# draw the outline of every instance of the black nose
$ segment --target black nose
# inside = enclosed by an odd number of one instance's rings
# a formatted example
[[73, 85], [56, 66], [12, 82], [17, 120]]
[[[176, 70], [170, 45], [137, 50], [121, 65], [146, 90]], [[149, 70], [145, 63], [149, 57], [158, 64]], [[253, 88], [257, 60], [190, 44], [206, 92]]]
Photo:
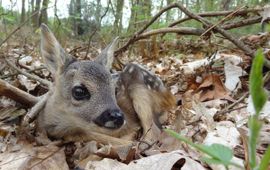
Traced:
[[94, 120], [95, 123], [100, 126], [112, 129], [116, 129], [121, 127], [124, 123], [124, 116], [122, 112], [120, 110], [116, 109], [117, 110], [107, 110], [105, 111]]

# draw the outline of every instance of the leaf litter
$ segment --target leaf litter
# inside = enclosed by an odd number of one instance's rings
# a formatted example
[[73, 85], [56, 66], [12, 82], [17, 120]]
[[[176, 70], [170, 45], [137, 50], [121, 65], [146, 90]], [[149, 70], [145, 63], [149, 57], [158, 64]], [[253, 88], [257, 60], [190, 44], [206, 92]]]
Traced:
[[[254, 112], [251, 99], [247, 96], [235, 104], [247, 90], [247, 73], [251, 60], [241, 52], [222, 51], [218, 51], [209, 57], [205, 53], [184, 55], [180, 58], [173, 55], [166, 55], [156, 59], [146, 60], [140, 56], [124, 56], [120, 59], [125, 63], [136, 62], [145, 66], [154, 73], [160, 76], [167, 86], [179, 101], [179, 106], [173, 110], [168, 111], [168, 117], [163, 127], [170, 128], [187, 137], [196, 143], [205, 144], [209, 146], [213, 144], [223, 144], [234, 150], [233, 161], [243, 166], [245, 161], [244, 152], [247, 152], [245, 146], [243, 146], [243, 135], [248, 135], [247, 126], [248, 116]], [[22, 133], [18, 128], [18, 122], [27, 111], [17, 104], [4, 97], [1, 97], [0, 104], [0, 134], [1, 144], [0, 165], [1, 169], [25, 169], [29, 168], [36, 169], [66, 169], [79, 167], [86, 169], [175, 169], [211, 169], [216, 170], [225, 168], [223, 166], [214, 164], [208, 164], [201, 160], [204, 155], [165, 133], [161, 132], [158, 142], [152, 145], [146, 150], [141, 150], [139, 146], [141, 141], [137, 141], [137, 145], [127, 146], [121, 146], [101, 145], [93, 141], [85, 143], [79, 142], [71, 145], [66, 143], [56, 144], [41, 136], [33, 136], [31, 128], [24, 137]], [[38, 54], [24, 54], [25, 50], [17, 47], [10, 49], [8, 53], [9, 57], [18, 58], [17, 67], [25, 71], [31, 72], [43, 78], [50, 80], [50, 76], [40, 60]], [[35, 95], [40, 95], [45, 93], [47, 89], [41, 86], [37, 81], [29, 79], [28, 77], [18, 74], [8, 67], [4, 65], [0, 76], [12, 83], [16, 86]], [[270, 124], [269, 100], [262, 112], [262, 118], [266, 123], [262, 129], [258, 152], [259, 159], [269, 143]], [[222, 113], [223, 119], [218, 121], [214, 118], [217, 113]], [[75, 51], [75, 56], [84, 56], [84, 51]], [[229, 166], [229, 169], [237, 169], [236, 167]], [[254, 41], [251, 36], [247, 41]], [[269, 14], [263, 14], [265, 17]], [[259, 37], [256, 41], [260, 41]], [[234, 104], [232, 108], [229, 107]]]

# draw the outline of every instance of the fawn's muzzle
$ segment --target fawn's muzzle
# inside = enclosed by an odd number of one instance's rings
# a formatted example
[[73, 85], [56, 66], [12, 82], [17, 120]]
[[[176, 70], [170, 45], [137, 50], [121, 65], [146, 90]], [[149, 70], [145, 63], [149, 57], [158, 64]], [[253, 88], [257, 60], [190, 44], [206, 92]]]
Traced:
[[118, 109], [116, 110], [107, 110], [105, 111], [93, 121], [99, 126], [111, 129], [117, 129], [121, 127], [124, 123], [124, 117], [123, 113], [119, 110]]

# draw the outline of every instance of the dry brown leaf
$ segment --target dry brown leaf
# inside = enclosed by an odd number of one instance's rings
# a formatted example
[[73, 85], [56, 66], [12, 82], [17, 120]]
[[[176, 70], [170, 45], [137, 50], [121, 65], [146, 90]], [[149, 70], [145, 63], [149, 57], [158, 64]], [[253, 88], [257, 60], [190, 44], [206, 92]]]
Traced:
[[95, 169], [104, 170], [110, 169], [111, 170], [146, 170], [144, 169], [151, 170], [165, 170], [172, 169], [174, 165], [175, 165], [182, 170], [198, 169], [202, 170], [206, 169], [203, 166], [196, 161], [186, 156], [182, 155], [182, 151], [175, 151], [173, 152], [167, 153], [163, 153], [146, 157], [133, 161], [127, 165], [111, 159], [104, 159], [101, 161], [90, 161], [85, 168], [87, 170], [91, 170]]
[[[83, 146], [77, 146], [77, 148], [74, 154], [75, 155], [79, 158], [79, 160], [85, 159], [87, 157], [91, 154], [92, 154], [96, 153], [98, 149], [97, 146], [97, 142], [95, 141], [92, 141], [88, 142]], [[77, 144], [79, 145], [81, 143]]]
[[97, 150], [95, 154], [99, 156], [99, 157], [106, 158], [116, 159], [121, 161], [123, 162], [127, 162], [127, 163], [133, 160], [135, 155], [136, 150], [135, 149], [133, 145], [128, 145], [116, 146], [106, 145]]
[[27, 146], [29, 147], [25, 146], [20, 151], [16, 152], [8, 152], [0, 154], [0, 165], [1, 169], [9, 170], [18, 169], [37, 169], [35, 170], [41, 169], [45, 170], [50, 169], [67, 170], [69, 169], [65, 159], [65, 155], [63, 149], [61, 149], [57, 147], [52, 145], [49, 146], [33, 147], [29, 145]]
[[234, 101], [229, 95], [229, 94], [220, 78], [220, 76], [216, 74], [208, 74], [204, 79], [201, 85], [199, 86], [198, 91], [203, 91], [201, 92], [200, 101], [204, 101], [216, 99], [225, 99], [229, 100]]

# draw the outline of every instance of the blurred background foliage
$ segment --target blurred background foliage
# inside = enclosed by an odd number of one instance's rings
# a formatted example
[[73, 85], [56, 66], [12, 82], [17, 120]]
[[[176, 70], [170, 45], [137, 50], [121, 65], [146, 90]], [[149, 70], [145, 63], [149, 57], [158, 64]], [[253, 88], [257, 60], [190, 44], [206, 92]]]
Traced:
[[[184, 4], [190, 10], [197, 13], [212, 11], [221, 11], [234, 10], [240, 7], [245, 6], [252, 7], [263, 6], [269, 2], [269, 0], [180, 0], [176, 1], [170, 0], [65, 0], [0, 0], [0, 40], [2, 40], [8, 35], [10, 31], [16, 28], [19, 24], [28, 20], [24, 27], [26, 27], [16, 34], [20, 37], [18, 41], [30, 42], [37, 37], [38, 29], [41, 23], [46, 23], [54, 32], [62, 44], [81, 42], [88, 43], [89, 40], [93, 43], [105, 44], [111, 41], [115, 36], [127, 37], [132, 35], [148, 22], [151, 17], [168, 4], [176, 2]], [[176, 9], [172, 9], [160, 17], [149, 29], [155, 29], [167, 26], [172, 22], [178, 19], [185, 17], [184, 13]], [[260, 24], [257, 24], [237, 29], [230, 30], [237, 36], [248, 34], [256, 33], [260, 31]], [[203, 26], [196, 21], [191, 20], [178, 25], [180, 26], [200, 28]], [[217, 23], [221, 17], [208, 18], [214, 23]], [[169, 40], [176, 37], [170, 34], [165, 37]]]

